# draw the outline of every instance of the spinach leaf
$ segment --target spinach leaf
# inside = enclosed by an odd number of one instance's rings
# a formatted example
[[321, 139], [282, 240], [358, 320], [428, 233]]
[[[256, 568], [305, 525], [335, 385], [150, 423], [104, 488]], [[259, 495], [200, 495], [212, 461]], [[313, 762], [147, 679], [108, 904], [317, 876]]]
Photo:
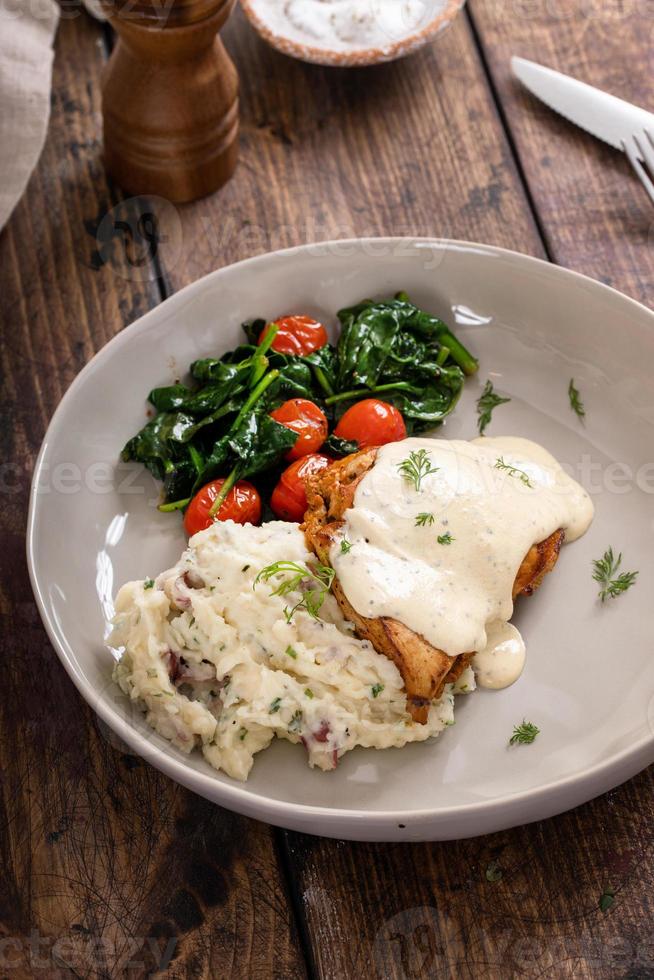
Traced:
[[160, 412], [170, 412], [181, 410], [190, 414], [202, 416], [215, 412], [228, 399], [236, 394], [244, 391], [246, 386], [245, 379], [239, 379], [236, 374], [232, 379], [224, 383], [211, 383], [196, 391], [192, 390], [181, 384], [168, 387], [155, 389], [149, 394], [148, 398], [152, 405]]
[[337, 348], [328, 344], [302, 357], [302, 361], [310, 365], [313, 373], [315, 390], [318, 398], [324, 398], [334, 394], [337, 390], [338, 364]]
[[263, 403], [244, 417], [241, 422], [216, 442], [193, 486], [194, 493], [211, 479], [225, 474], [228, 469], [237, 469], [236, 480], [255, 475], [276, 464], [294, 446], [298, 434], [274, 420], [268, 413], [267, 405]]
[[259, 336], [266, 325], [266, 320], [262, 318], [255, 318], [250, 320], [243, 322], [242, 327], [250, 344], [257, 346]]
[[[298, 435], [273, 420], [269, 412], [289, 398], [306, 398], [319, 404], [330, 421], [339, 418], [354, 402], [376, 395], [401, 410], [409, 434], [436, 426], [455, 408], [466, 375], [477, 370], [477, 362], [440, 319], [414, 306], [403, 292], [389, 301], [365, 300], [338, 313], [342, 328], [337, 347], [329, 344], [304, 356], [283, 354], [272, 348], [276, 331], [274, 320], [261, 346], [258, 339], [268, 320], [257, 318], [242, 325], [248, 341], [219, 357], [198, 358], [190, 367], [191, 381], [153, 389], [148, 398], [158, 413], [124, 446], [122, 458], [140, 461], [164, 484], [165, 510], [182, 509], [192, 494], [213, 477], [224, 477], [221, 499], [239, 478], [257, 475], [264, 486], [271, 485]], [[356, 451], [359, 445], [330, 435], [322, 448], [335, 458]]]
[[375, 394], [397, 407], [404, 416], [408, 432], [418, 432], [438, 424], [454, 409], [463, 385], [465, 373], [474, 373], [478, 363], [451, 333], [444, 322], [410, 303], [403, 293], [393, 300], [381, 302], [366, 301], [338, 313], [342, 328], [338, 349], [337, 392], [324, 400], [339, 418], [352, 403]]
[[189, 495], [197, 477], [197, 470], [189, 454], [184, 458], [176, 461], [175, 466], [170, 472], [166, 473], [164, 480], [164, 499], [167, 501], [172, 501], [184, 498]]
[[185, 432], [195, 424], [193, 417], [180, 413], [161, 413], [143, 427], [140, 432], [125, 445], [121, 455], [124, 461], [135, 460], [144, 464], [156, 478], [161, 479], [174, 468], [176, 455], [174, 443], [182, 440]]
[[358, 442], [341, 438], [332, 433], [321, 447], [321, 451], [335, 458], [341, 458], [358, 451], [359, 447]]
[[360, 384], [372, 388], [378, 383], [381, 371], [393, 341], [399, 329], [398, 317], [390, 304], [378, 304], [365, 308], [355, 316], [352, 310], [339, 311], [338, 316], [342, 324], [342, 329], [338, 345], [338, 370], [337, 383], [339, 388], [346, 389]]
[[195, 380], [202, 382], [211, 382], [217, 385], [223, 385], [247, 378], [248, 372], [252, 369], [254, 349], [247, 348], [244, 352], [241, 348], [238, 352], [239, 356], [236, 361], [227, 361], [223, 359], [209, 358], [200, 359], [191, 364], [190, 373]]

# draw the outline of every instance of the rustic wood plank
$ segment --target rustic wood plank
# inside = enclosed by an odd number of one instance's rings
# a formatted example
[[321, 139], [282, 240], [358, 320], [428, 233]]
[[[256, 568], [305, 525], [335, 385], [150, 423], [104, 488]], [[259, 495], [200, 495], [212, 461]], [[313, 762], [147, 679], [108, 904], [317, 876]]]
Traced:
[[537, 61], [609, 91], [639, 105], [654, 109], [654, 75], [652, 71], [651, 8], [646, 2], [588, 3], [508, 3], [501, 0], [471, 0], [470, 8], [547, 241], [549, 252], [555, 261], [604, 281], [649, 305], [654, 302], [654, 254], [652, 249], [653, 215], [652, 206], [624, 156], [560, 118], [523, 89], [510, 76], [510, 57], [515, 54]]
[[231, 182], [216, 195], [179, 209], [185, 241], [176, 262], [163, 264], [172, 291], [219, 266], [267, 250], [312, 241], [380, 234], [454, 236], [522, 249], [540, 255], [543, 250], [523, 194], [465, 19], [459, 18], [438, 43], [405, 62], [366, 69], [325, 69], [293, 61], [268, 48], [253, 32], [238, 9], [222, 35], [240, 74], [242, 117], [240, 164]]
[[[123, 237], [101, 229], [102, 217], [120, 202], [105, 180], [100, 158], [99, 75], [104, 57], [101, 29], [80, 13], [62, 22], [57, 43], [51, 128], [43, 157], [25, 195], [0, 238], [1, 357], [3, 375], [0, 522], [2, 529], [0, 629], [4, 663], [0, 716], [0, 975], [98, 978], [145, 975], [169, 961], [167, 977], [302, 977], [304, 969], [271, 829], [224, 812], [185, 791], [127, 752], [85, 707], [58, 662], [39, 621], [25, 568], [24, 537], [29, 475], [49, 417], [70, 381], [96, 350], [127, 323], [161, 299], [157, 275], [137, 236], [126, 259]], [[137, 201], [119, 212], [134, 226], [143, 209]]]
[[[479, 978], [514, 977], [598, 978], [651, 976], [654, 969], [654, 945], [652, 941], [654, 865], [651, 800], [654, 787], [654, 770], [649, 770], [618, 790], [561, 817], [503, 833], [465, 841], [416, 845], [341, 844], [297, 835], [289, 838], [289, 849], [297, 871], [319, 976], [331, 980], [367, 975], [379, 980], [434, 977]], [[615, 894], [612, 906], [604, 911], [599, 907], [603, 895]]]

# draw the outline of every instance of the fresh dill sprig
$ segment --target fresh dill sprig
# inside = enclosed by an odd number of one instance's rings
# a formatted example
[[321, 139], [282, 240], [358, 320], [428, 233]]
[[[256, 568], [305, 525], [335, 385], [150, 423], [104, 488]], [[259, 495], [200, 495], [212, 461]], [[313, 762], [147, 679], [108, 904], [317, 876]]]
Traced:
[[352, 543], [346, 539], [342, 539], [340, 545], [340, 550], [342, 554], [346, 554], [350, 551], [352, 547]]
[[267, 566], [258, 573], [253, 584], [253, 590], [261, 581], [267, 582], [274, 577], [288, 573], [289, 577], [283, 579], [270, 595], [285, 596], [293, 592], [302, 592], [302, 597], [292, 608], [284, 607], [284, 616], [289, 623], [297, 609], [302, 609], [314, 618], [318, 618], [318, 613], [332, 585], [336, 573], [332, 568], [319, 564], [311, 568], [293, 561], [279, 561]]
[[593, 560], [593, 579], [601, 585], [598, 595], [602, 602], [609, 598], [615, 598], [628, 590], [635, 582], [639, 571], [623, 572], [618, 574], [622, 559], [621, 553], [615, 558], [611, 547], [609, 547], [601, 559]]
[[522, 744], [532, 744], [540, 732], [540, 729], [535, 725], [524, 720], [520, 725], [514, 726], [513, 733], [509, 741], [509, 745]]
[[525, 471], [506, 463], [503, 457], [499, 457], [494, 464], [494, 468], [505, 471], [507, 472], [509, 476], [518, 478], [526, 486], [533, 488], [533, 485], [530, 480], [529, 476]]
[[423, 512], [416, 516], [415, 521], [415, 526], [420, 526], [433, 525], [435, 519], [433, 513]]
[[454, 539], [449, 531], [448, 531], [443, 534], [438, 536], [437, 539], [438, 543], [442, 545], [450, 545]]
[[493, 383], [488, 379], [481, 395], [477, 402], [478, 422], [479, 435], [483, 435], [485, 429], [490, 422], [493, 410], [499, 405], [510, 402], [510, 398], [498, 395], [494, 390]]
[[417, 451], [411, 451], [407, 459], [398, 464], [397, 467], [402, 476], [409, 482], [413, 484], [416, 491], [420, 493], [422, 481], [425, 477], [437, 471], [439, 467], [433, 467], [429, 458], [430, 452], [424, 448]]
[[568, 393], [571, 407], [578, 417], [583, 421], [585, 417], [585, 408], [579, 392], [574, 383], [574, 379], [572, 377], [569, 382]]

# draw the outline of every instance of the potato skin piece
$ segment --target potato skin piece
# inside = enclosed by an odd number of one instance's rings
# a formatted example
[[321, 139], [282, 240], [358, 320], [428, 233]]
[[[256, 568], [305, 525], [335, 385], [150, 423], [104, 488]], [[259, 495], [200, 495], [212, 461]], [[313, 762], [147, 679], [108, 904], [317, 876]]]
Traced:
[[[383, 617], [366, 618], [357, 613], [346, 598], [337, 576], [331, 588], [346, 619], [353, 623], [358, 636], [369, 641], [377, 650], [395, 663], [403, 679], [411, 717], [418, 723], [426, 723], [431, 700], [440, 697], [446, 684], [456, 681], [474, 657], [474, 651], [452, 657], [428, 643], [426, 639], [395, 619]], [[353, 454], [333, 463], [330, 467], [307, 480], [307, 509], [302, 527], [309, 545], [323, 565], [329, 565], [330, 547], [342, 526], [344, 514], [353, 504], [356, 490], [362, 478], [375, 463], [377, 448], [370, 448]], [[565, 533], [559, 529], [544, 541], [532, 547], [520, 567], [513, 588], [513, 597], [532, 594], [556, 563]]]

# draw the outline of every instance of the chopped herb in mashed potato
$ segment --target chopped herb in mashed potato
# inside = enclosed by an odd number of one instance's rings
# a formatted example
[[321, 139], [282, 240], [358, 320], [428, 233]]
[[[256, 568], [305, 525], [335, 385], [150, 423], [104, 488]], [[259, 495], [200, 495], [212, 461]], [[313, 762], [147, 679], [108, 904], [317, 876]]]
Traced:
[[[331, 771], [343, 754], [356, 746], [380, 749], [428, 739], [453, 723], [453, 694], [474, 689], [474, 677], [470, 669], [431, 706], [427, 724], [415, 724], [408, 713], [402, 678], [393, 663], [355, 635], [331, 595], [327, 596], [316, 619], [302, 605], [302, 582], [295, 593], [274, 596], [275, 580], [254, 584], [259, 571], [279, 561], [316, 564], [297, 525], [274, 521], [258, 527], [224, 521], [192, 537], [187, 550], [176, 565], [156, 578], [127, 583], [118, 593], [111, 645], [125, 648], [113, 674], [121, 689], [143, 708], [148, 724], [185, 753], [199, 747], [209, 763], [235, 779], [246, 780], [256, 753], [268, 746], [274, 735], [305, 746], [310, 766]], [[300, 603], [290, 620], [283, 610]]]

